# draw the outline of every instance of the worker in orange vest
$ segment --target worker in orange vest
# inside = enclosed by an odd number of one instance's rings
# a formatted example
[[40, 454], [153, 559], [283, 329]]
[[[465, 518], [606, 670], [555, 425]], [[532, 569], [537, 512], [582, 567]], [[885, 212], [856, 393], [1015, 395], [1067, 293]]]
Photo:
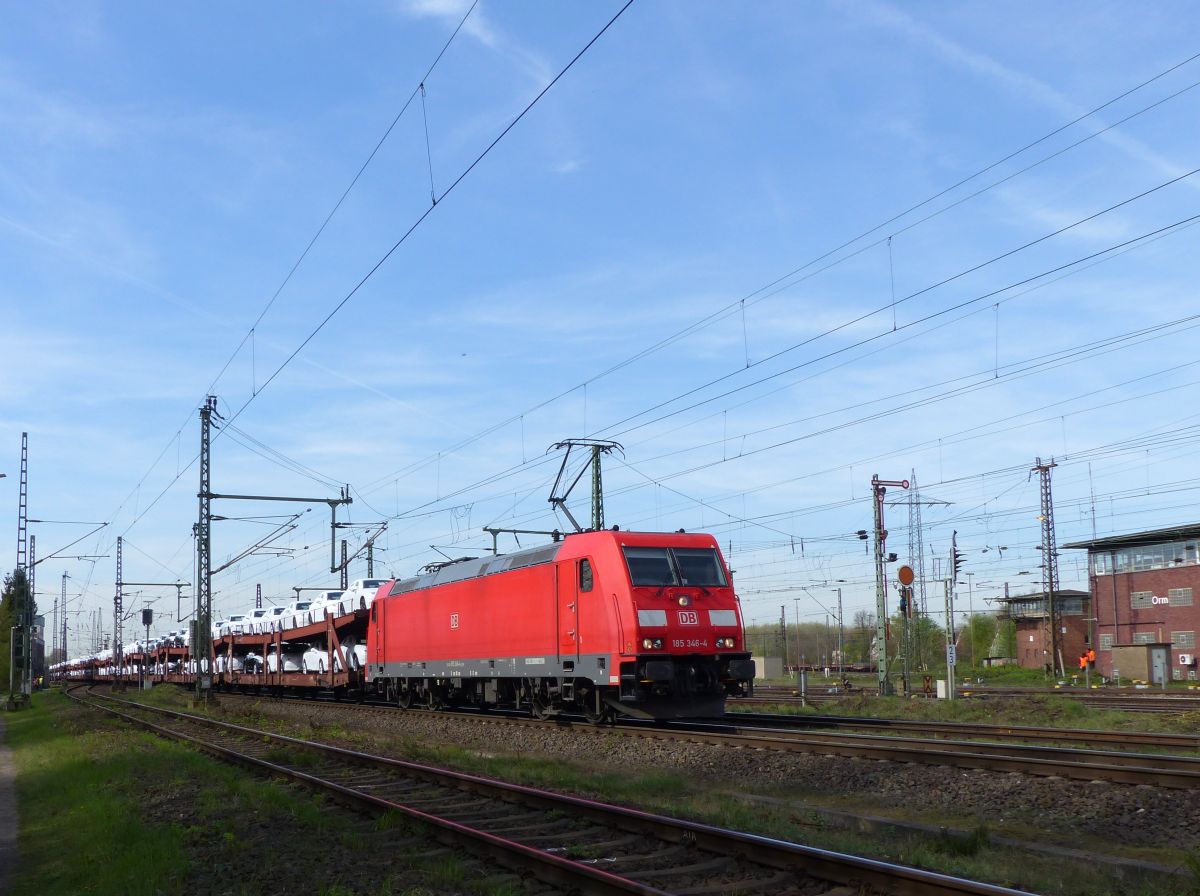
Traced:
[[1086, 652], [1087, 661], [1090, 667], [1093, 668], [1095, 667], [1096, 657], [1096, 653], [1093, 648], [1089, 647]]
[[1082, 652], [1079, 658], [1079, 668], [1086, 671], [1088, 668], [1088, 651], [1084, 650], [1086, 651]]

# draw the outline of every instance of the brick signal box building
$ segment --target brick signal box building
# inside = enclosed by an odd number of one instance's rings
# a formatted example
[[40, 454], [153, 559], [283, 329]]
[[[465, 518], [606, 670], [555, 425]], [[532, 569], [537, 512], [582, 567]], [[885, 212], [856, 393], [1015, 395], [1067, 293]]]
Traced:
[[1087, 549], [1098, 672], [1106, 676], [1112, 675], [1114, 647], [1143, 646], [1169, 644], [1170, 680], [1196, 680], [1196, 633], [1200, 628], [1200, 611], [1193, 598], [1200, 590], [1200, 523], [1067, 544], [1063, 548]]
[[[999, 620], [1010, 619], [1015, 623], [1016, 657], [1017, 664], [1025, 668], [1050, 670], [1053, 666], [1051, 659], [1051, 641], [1048, 614], [1049, 602], [1045, 591], [1032, 594], [1011, 596], [1000, 600], [1002, 605], [997, 615]], [[1088, 637], [1087, 618], [1090, 614], [1087, 592], [1070, 589], [1062, 589], [1055, 592], [1055, 609], [1060, 629], [1058, 644], [1066, 674], [1071, 674], [1077, 667], [1078, 657]]]

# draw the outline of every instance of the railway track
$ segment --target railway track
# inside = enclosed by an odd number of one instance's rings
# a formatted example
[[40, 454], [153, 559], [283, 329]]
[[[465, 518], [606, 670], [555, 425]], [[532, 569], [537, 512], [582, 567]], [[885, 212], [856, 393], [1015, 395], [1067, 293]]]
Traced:
[[[746, 726], [728, 722], [675, 722], [668, 725], [644, 724], [632, 721], [600, 728], [582, 720], [560, 719], [544, 721], [516, 715], [467, 713], [450, 713], [485, 724], [501, 724], [532, 727], [571, 726], [583, 736], [617, 734], [652, 739], [712, 744], [733, 747], [819, 754], [1005, 772], [1182, 789], [1200, 788], [1200, 757], [984, 741], [958, 740], [948, 738], [836, 732], [818, 732], [790, 727]], [[399, 711], [389, 705], [340, 704], [360, 711], [389, 713]]]
[[[959, 688], [958, 699], [977, 700], [990, 700], [1042, 696], [1056, 696], [1069, 698], [1089, 706], [1116, 711], [1160, 714], [1173, 713], [1200, 712], [1200, 697], [1193, 694], [1141, 693], [1134, 691], [1123, 693], [1099, 693], [1078, 688], [1046, 689], [1033, 689]], [[796, 687], [756, 687], [753, 697], [735, 698], [729, 702], [731, 706], [759, 707], [800, 704], [802, 700]], [[817, 687], [807, 690], [804, 701], [809, 704], [819, 704], [833, 702], [850, 697], [873, 697], [877, 694], [871, 689], [857, 689], [848, 692]]]
[[166, 737], [183, 741], [222, 759], [293, 781], [355, 807], [398, 814], [420, 824], [438, 841], [478, 853], [501, 865], [570, 891], [594, 894], [644, 894], [648, 896], [756, 893], [770, 892], [774, 896], [851, 896], [855, 894], [930, 894], [936, 896], [1014, 896], [1018, 891], [897, 865], [746, 834], [289, 737], [106, 696], [70, 692], [69, 696]]
[[744, 728], [781, 728], [851, 730], [855, 729], [902, 733], [911, 732], [939, 736], [1061, 743], [1103, 744], [1113, 749], [1124, 750], [1140, 747], [1160, 748], [1186, 752], [1200, 752], [1200, 735], [1173, 733], [1020, 726], [823, 715], [800, 715], [736, 712], [713, 722]]

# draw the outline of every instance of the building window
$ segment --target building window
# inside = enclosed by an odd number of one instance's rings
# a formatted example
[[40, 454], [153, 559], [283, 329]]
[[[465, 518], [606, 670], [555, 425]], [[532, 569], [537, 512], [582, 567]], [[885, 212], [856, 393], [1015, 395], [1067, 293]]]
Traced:
[[1172, 647], [1180, 649], [1195, 649], [1195, 631], [1185, 631], [1183, 632], [1171, 632], [1171, 641]]
[[1112, 634], [1099, 634], [1099, 649], [1102, 651], [1112, 651], [1114, 637]]
[[1083, 599], [1079, 597], [1068, 597], [1056, 596], [1056, 602], [1058, 615], [1063, 616], [1078, 616], [1084, 613]]
[[1155, 643], [1153, 632], [1139, 632], [1133, 634], [1132, 641], [1133, 645], [1143, 645]]
[[1176, 541], [1149, 545], [1132, 546], [1096, 554], [1092, 562], [1093, 572], [1098, 575], [1103, 575], [1174, 567], [1183, 564], [1195, 564], [1200, 561], [1200, 554], [1194, 541]]
[[1130, 593], [1130, 605], [1132, 610], [1148, 609], [1152, 607], [1152, 603], [1153, 593], [1149, 591], [1136, 591]]
[[1168, 594], [1170, 606], [1193, 606], [1193, 592], [1191, 587], [1185, 588], [1170, 588]]

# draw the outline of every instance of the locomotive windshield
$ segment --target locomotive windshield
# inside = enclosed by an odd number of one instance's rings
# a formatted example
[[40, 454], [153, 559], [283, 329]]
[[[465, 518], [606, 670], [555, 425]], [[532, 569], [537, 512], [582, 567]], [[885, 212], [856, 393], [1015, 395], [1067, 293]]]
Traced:
[[723, 587], [727, 584], [722, 567], [714, 549], [677, 548], [624, 547], [624, 552], [633, 585], [657, 587], [674, 585]]

